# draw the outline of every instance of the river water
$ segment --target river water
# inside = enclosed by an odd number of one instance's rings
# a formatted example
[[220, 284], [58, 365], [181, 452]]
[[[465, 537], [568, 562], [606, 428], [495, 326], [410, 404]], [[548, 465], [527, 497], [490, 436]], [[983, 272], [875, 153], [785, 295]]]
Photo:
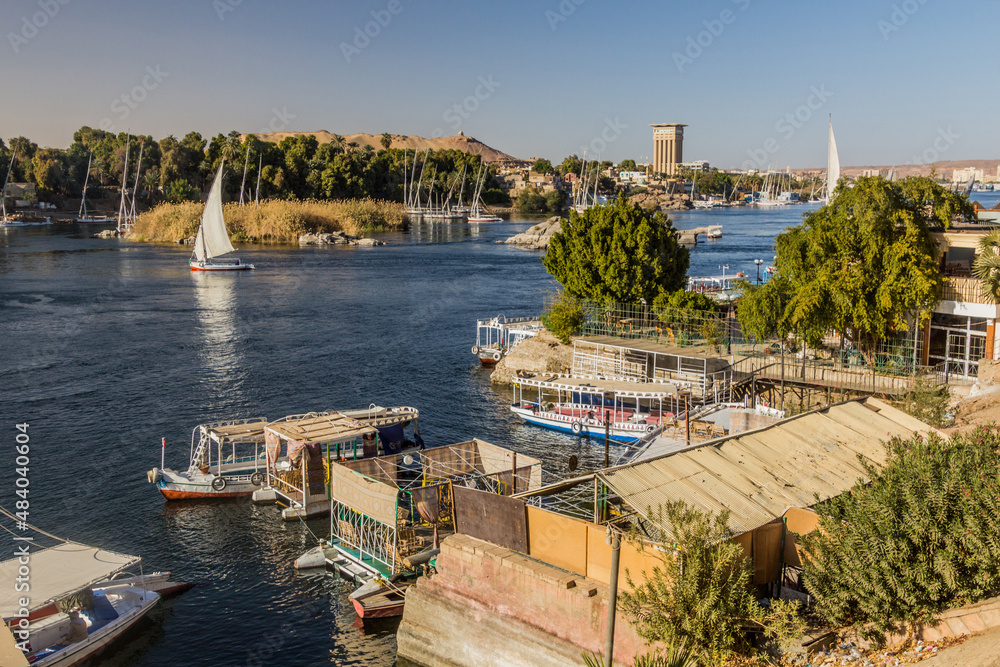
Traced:
[[[566, 461], [575, 453], [584, 469], [599, 464], [604, 450], [577, 438], [522, 425], [506, 410], [511, 394], [493, 389], [471, 353], [476, 317], [534, 315], [555, 286], [540, 263], [540, 254], [495, 243], [534, 224], [523, 220], [492, 225], [422, 224], [406, 232], [383, 234], [384, 247], [242, 247], [237, 255], [256, 264], [256, 271], [229, 275], [192, 274], [184, 247], [93, 239], [94, 229], [70, 224], [0, 231], [0, 444], [0, 506], [14, 506], [14, 424], [30, 423], [30, 520], [45, 530], [81, 542], [142, 556], [147, 570], [168, 570], [199, 585], [166, 605], [98, 663], [102, 665], [394, 665], [394, 624], [359, 628], [347, 596], [350, 586], [331, 577], [296, 575], [290, 563], [315, 543], [309, 532], [328, 534], [328, 520], [285, 524], [274, 507], [241, 502], [165, 503], [144, 473], [160, 463], [160, 438], [166, 438], [166, 466], [186, 468], [191, 429], [202, 422], [241, 417], [278, 417], [315, 410], [408, 404], [421, 410], [421, 432], [430, 446], [477, 438], [540, 457], [551, 472], [567, 474]], [[721, 209], [673, 214], [678, 228], [723, 224], [724, 238], [699, 244], [692, 252], [690, 275], [744, 272], [753, 278], [756, 258], [771, 264], [775, 234], [799, 221], [805, 206], [769, 210]], [[0, 559], [11, 557], [14, 543], [3, 533]]]

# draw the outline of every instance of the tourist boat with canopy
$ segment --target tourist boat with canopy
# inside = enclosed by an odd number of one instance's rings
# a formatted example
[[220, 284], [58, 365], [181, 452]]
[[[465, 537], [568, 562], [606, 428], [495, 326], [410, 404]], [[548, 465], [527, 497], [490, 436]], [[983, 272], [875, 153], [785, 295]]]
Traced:
[[606, 433], [610, 440], [623, 443], [633, 443], [660, 432], [664, 424], [670, 423], [685, 409], [680, 393], [687, 383], [654, 381], [642, 382], [604, 379], [586, 376], [573, 376], [557, 374], [514, 376], [514, 400], [511, 411], [530, 424], [575, 435], [604, 438]]
[[494, 366], [515, 347], [526, 339], [537, 335], [544, 328], [539, 317], [526, 317], [506, 319], [502, 314], [493, 318], [477, 320], [477, 336], [476, 343], [472, 348], [472, 354], [476, 355], [484, 369]]
[[[0, 593], [0, 615], [4, 620], [3, 632], [10, 632], [26, 663], [34, 667], [71, 667], [88, 661], [103, 651], [153, 609], [162, 597], [145, 580], [142, 574], [119, 580], [115, 578], [142, 564], [140, 558], [58, 538], [20, 521], [14, 514], [0, 508], [0, 513], [19, 529], [29, 528], [39, 535], [32, 535], [30, 557], [30, 594], [16, 591], [13, 584], [24, 566], [23, 558], [15, 557], [0, 563], [0, 580], [12, 583]], [[44, 537], [58, 542], [53, 546], [39, 549], [35, 537]], [[170, 573], [157, 573], [157, 582], [166, 582]], [[28, 537], [27, 533], [17, 532], [18, 536]]]
[[190, 266], [192, 271], [233, 271], [254, 269], [254, 265], [243, 262], [238, 258], [221, 258], [225, 255], [234, 251], [225, 225], [222, 201], [223, 164], [220, 164], [203, 213], [197, 234]]

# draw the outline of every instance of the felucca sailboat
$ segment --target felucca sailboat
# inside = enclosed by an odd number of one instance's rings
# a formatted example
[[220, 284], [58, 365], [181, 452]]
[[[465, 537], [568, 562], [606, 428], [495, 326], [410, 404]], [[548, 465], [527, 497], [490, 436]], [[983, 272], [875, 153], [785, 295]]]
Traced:
[[254, 269], [253, 264], [243, 263], [239, 258], [230, 258], [220, 259], [220, 257], [234, 251], [225, 225], [222, 202], [222, 185], [223, 165], [220, 164], [203, 213], [194, 246], [193, 256], [190, 261], [191, 271], [229, 271]]
[[826, 203], [832, 201], [834, 191], [840, 178], [840, 164], [831, 117], [829, 128], [828, 158], [827, 181], [826, 187], [827, 191]]

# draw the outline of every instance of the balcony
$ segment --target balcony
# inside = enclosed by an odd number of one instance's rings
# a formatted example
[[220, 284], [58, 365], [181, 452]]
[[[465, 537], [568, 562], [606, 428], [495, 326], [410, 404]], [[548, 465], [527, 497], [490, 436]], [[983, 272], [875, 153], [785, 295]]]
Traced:
[[993, 305], [990, 300], [982, 295], [981, 290], [981, 282], [978, 278], [954, 276], [946, 276], [942, 291], [942, 300], [971, 303]]

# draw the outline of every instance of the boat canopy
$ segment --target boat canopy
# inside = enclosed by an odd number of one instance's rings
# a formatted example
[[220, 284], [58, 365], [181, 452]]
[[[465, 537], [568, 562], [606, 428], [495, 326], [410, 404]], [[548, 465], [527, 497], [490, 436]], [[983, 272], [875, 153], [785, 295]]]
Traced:
[[52, 602], [77, 592], [94, 583], [107, 580], [117, 573], [140, 562], [140, 557], [108, 551], [103, 549], [73, 542], [67, 542], [56, 546], [30, 552], [30, 594], [16, 591], [13, 583], [17, 580], [19, 567], [23, 566], [16, 557], [0, 563], [0, 581], [12, 583], [0, 590], [0, 617], [6, 620], [16, 616], [21, 608], [19, 601], [25, 597], [30, 598], [29, 611], [43, 607]]
[[613, 380], [555, 374], [541, 374], [529, 376], [515, 376], [511, 381], [515, 385], [573, 392], [579, 394], [597, 395], [614, 394], [619, 397], [638, 398], [658, 398], [675, 397], [685, 388], [690, 389], [691, 383], [682, 381], [664, 382], [655, 380], [644, 382], [620, 380]]
[[306, 444], [340, 442], [347, 438], [352, 438], [377, 433], [375, 428], [363, 422], [344, 415], [337, 411], [328, 411], [321, 413], [312, 413], [287, 417], [268, 424], [266, 430], [285, 440]]

